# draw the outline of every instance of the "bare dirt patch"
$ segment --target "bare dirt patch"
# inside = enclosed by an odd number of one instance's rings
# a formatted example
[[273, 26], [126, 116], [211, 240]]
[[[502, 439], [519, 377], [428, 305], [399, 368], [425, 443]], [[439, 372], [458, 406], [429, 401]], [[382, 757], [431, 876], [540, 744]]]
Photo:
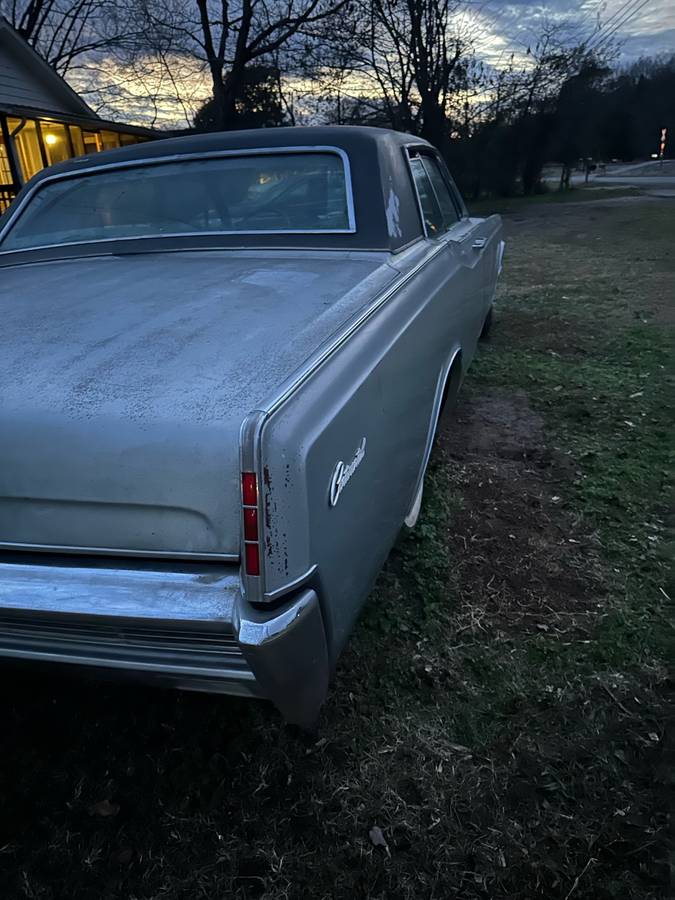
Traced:
[[545, 438], [542, 418], [531, 409], [525, 392], [475, 394], [459, 405], [452, 420], [444, 422], [439, 442], [447, 457], [451, 482], [462, 497], [461, 508], [453, 514], [447, 536], [471, 619], [477, 625], [505, 630], [534, 629], [559, 637], [579, 633], [588, 627], [586, 620], [595, 615], [599, 589], [597, 543], [593, 536], [583, 532], [566, 506], [566, 487], [574, 476], [574, 467], [569, 458], [549, 446]]

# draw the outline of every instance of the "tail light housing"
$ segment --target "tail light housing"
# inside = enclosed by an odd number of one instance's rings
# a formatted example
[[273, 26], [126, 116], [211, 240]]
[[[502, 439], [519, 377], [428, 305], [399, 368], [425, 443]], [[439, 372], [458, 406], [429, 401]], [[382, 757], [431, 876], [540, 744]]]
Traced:
[[242, 476], [242, 496], [243, 518], [244, 548], [244, 569], [246, 574], [250, 576], [260, 576], [260, 543], [258, 513], [258, 489], [256, 473], [244, 472]]

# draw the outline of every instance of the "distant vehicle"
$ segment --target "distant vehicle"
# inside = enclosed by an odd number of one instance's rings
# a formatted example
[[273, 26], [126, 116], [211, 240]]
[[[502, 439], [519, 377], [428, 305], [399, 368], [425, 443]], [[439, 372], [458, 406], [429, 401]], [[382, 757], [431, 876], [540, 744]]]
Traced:
[[482, 330], [487, 330], [504, 246], [500, 217], [471, 218], [437, 151], [419, 138], [384, 130], [346, 127], [273, 129], [170, 139], [75, 160], [42, 172], [20, 192], [0, 231], [0, 657], [79, 665], [193, 689], [267, 697], [291, 723], [310, 724], [318, 715], [336, 659], [403, 522], [413, 525], [419, 513], [424, 477], [441, 409], [457, 392]]

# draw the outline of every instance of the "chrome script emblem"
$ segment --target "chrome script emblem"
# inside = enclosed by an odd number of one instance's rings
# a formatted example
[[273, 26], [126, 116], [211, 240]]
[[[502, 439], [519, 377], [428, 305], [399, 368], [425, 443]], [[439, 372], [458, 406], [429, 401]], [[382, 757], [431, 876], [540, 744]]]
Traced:
[[366, 438], [363, 437], [361, 443], [357, 449], [352, 460], [348, 465], [341, 461], [336, 464], [330, 484], [329, 501], [330, 506], [333, 507], [337, 504], [339, 497], [365, 456], [366, 442]]

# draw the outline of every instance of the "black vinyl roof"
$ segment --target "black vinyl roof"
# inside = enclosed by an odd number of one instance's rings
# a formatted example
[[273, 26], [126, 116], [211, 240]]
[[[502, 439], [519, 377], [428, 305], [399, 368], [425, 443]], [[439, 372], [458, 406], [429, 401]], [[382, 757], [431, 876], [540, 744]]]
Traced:
[[[384, 146], [400, 147], [412, 143], [419, 145], [428, 142], [408, 134], [388, 129], [359, 126], [294, 126], [194, 134], [157, 140], [149, 144], [137, 145], [105, 152], [106, 162], [137, 159], [161, 158], [178, 154], [198, 154], [224, 150], [230, 150], [319, 145], [334, 146], [349, 152], [362, 153]], [[80, 157], [60, 164], [58, 168], [64, 170], [77, 166], [84, 158]], [[99, 153], [92, 159], [99, 160], [103, 158], [103, 154]]]
[[16, 199], [16, 206], [26, 193], [47, 179], [78, 174], [104, 166], [133, 164], [152, 160], [158, 163], [180, 156], [196, 156], [227, 151], [320, 146], [337, 148], [347, 155], [351, 172], [356, 231], [350, 234], [201, 235], [197, 238], [147, 238], [142, 241], [147, 250], [169, 247], [177, 249], [217, 247], [248, 247], [365, 250], [398, 250], [420, 237], [423, 231], [405, 152], [406, 145], [432, 146], [422, 139], [391, 130], [356, 126], [313, 126], [309, 127], [286, 127], [198, 134], [153, 141], [73, 159], [44, 170], [28, 183]]

